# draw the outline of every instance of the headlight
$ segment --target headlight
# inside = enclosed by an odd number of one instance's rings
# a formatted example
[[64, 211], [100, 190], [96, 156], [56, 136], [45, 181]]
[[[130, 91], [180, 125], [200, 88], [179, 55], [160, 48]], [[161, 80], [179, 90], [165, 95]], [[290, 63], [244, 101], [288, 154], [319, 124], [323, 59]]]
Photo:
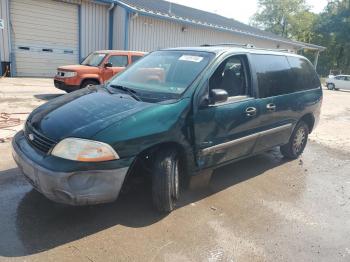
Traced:
[[74, 138], [66, 138], [59, 142], [53, 149], [51, 153], [52, 155], [63, 158], [76, 161], [89, 162], [96, 162], [114, 160], [119, 159], [118, 155], [111, 146], [105, 143], [101, 142], [88, 140], [84, 139]]
[[69, 71], [58, 71], [57, 74], [57, 76], [66, 78], [70, 77], [74, 77], [77, 76], [77, 72]]

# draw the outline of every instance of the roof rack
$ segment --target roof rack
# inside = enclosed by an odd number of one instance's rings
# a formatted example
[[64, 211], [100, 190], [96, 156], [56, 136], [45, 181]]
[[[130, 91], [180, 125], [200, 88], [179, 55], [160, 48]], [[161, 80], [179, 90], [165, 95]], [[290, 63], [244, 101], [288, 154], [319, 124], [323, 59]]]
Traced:
[[208, 46], [206, 47], [213, 46], [236, 46], [248, 48], [255, 48], [255, 46], [251, 44], [247, 44], [231, 43], [220, 43], [216, 44], [206, 44], [200, 45], [204, 47]]
[[259, 50], [276, 51], [284, 52], [295, 53], [295, 51], [293, 50], [287, 49], [283, 49], [275, 48], [277, 49], [262, 48], [258, 48], [256, 47], [252, 44], [248, 44], [230, 43], [220, 43], [216, 44], [207, 44], [199, 45], [203, 47], [218, 46], [235, 46], [245, 48], [250, 48]]

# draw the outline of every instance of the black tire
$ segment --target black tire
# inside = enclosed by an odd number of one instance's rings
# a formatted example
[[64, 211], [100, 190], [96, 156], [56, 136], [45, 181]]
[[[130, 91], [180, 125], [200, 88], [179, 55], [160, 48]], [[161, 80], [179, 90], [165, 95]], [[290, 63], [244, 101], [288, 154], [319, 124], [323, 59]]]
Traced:
[[156, 209], [160, 212], [171, 212], [175, 207], [177, 201], [179, 197], [180, 188], [180, 165], [179, 156], [176, 150], [172, 149], [166, 149], [168, 150], [163, 150], [156, 153], [153, 166], [152, 173], [152, 195], [153, 203]]
[[287, 144], [280, 147], [280, 150], [283, 156], [290, 159], [295, 159], [299, 157], [303, 152], [307, 143], [307, 142], [309, 131], [308, 125], [303, 121], [300, 121], [296, 126], [292, 133], [292, 134], [288, 143]]
[[331, 83], [328, 83], [327, 85], [327, 89], [330, 90], [334, 90], [335, 89], [335, 85]]
[[81, 85], [80, 89], [81, 88], [83, 88], [91, 86], [99, 85], [98, 81], [94, 80], [85, 80]]

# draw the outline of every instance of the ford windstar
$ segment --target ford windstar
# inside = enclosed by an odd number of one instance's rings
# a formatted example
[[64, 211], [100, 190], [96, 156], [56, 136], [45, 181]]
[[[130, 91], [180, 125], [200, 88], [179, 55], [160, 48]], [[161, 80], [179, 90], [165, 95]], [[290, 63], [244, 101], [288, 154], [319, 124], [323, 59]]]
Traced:
[[312, 65], [306, 58], [289, 52], [275, 51], [235, 46], [204, 46], [202, 47], [169, 49], [152, 52], [103, 85], [88, 87], [54, 99], [34, 110], [27, 119], [24, 130], [17, 133], [12, 143], [14, 159], [34, 188], [53, 201], [74, 205], [83, 205], [110, 202], [116, 199], [126, 179], [137, 171], [148, 175], [151, 181], [153, 205], [160, 211], [167, 212], [173, 210], [179, 197], [185, 181], [201, 173], [279, 146], [283, 157], [294, 159], [301, 155], [307, 143], [308, 135], [314, 130], [319, 117], [322, 100], [322, 91], [320, 81]]

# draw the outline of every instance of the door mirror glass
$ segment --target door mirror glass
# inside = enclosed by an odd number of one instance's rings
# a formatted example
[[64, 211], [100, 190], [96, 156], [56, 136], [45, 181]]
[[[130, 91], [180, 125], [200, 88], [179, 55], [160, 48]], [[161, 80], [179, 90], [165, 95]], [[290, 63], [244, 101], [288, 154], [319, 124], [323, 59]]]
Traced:
[[222, 89], [213, 89], [211, 90], [210, 91], [210, 104], [214, 104], [226, 102], [228, 99], [228, 94], [226, 90]]
[[106, 68], [114, 66], [112, 64], [112, 63], [108, 62], [104, 64], [105, 69]]

